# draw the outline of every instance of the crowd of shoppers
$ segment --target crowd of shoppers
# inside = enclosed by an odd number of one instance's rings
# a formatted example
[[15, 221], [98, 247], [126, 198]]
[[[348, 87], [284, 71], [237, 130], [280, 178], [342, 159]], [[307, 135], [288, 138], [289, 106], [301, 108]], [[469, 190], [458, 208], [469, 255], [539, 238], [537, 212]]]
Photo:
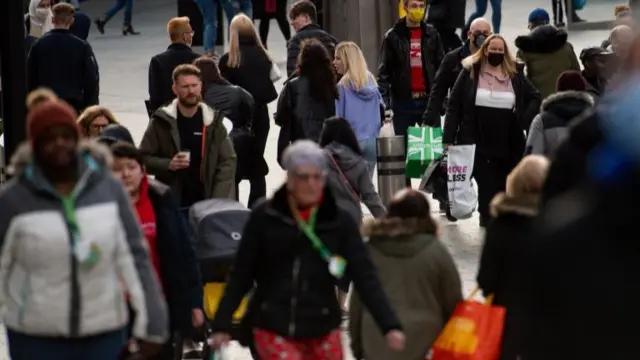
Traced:
[[[28, 53], [28, 99], [27, 141], [16, 153], [9, 168], [13, 179], [0, 190], [2, 249], [0, 259], [1, 304], [7, 309], [4, 319], [12, 359], [111, 359], [137, 354], [156, 360], [173, 358], [174, 346], [195, 329], [211, 328], [208, 344], [216, 349], [231, 341], [234, 311], [247, 294], [252, 293], [244, 325], [252, 329], [249, 342], [261, 359], [343, 359], [340, 324], [348, 311], [352, 351], [357, 359], [423, 359], [462, 299], [461, 280], [425, 194], [407, 187], [383, 205], [372, 182], [377, 158], [375, 141], [389, 114], [397, 135], [416, 125], [442, 127], [444, 146], [475, 145], [473, 177], [477, 183], [480, 226], [487, 228], [477, 278], [479, 288], [507, 310], [500, 359], [566, 359], [568, 354], [605, 357], [604, 347], [594, 341], [588, 352], [575, 341], [560, 342], [561, 333], [577, 333], [584, 339], [594, 339], [580, 315], [591, 309], [575, 294], [590, 281], [574, 277], [600, 255], [618, 276], [632, 271], [634, 247], [608, 240], [608, 211], [636, 197], [631, 184], [637, 178], [634, 154], [629, 152], [615, 169], [610, 165], [626, 148], [616, 120], [631, 113], [636, 89], [628, 84], [640, 59], [629, 8], [621, 9], [606, 46], [583, 49], [578, 60], [564, 30], [552, 25], [548, 12], [535, 8], [527, 18], [530, 33], [516, 38], [516, 57], [499, 31], [499, 11], [492, 24], [478, 16], [488, 4], [479, 0], [461, 43], [454, 30], [464, 26], [458, 9], [439, 1], [400, 0], [406, 14], [385, 34], [377, 74], [372, 74], [357, 43], [338, 40], [322, 29], [316, 2], [299, 0], [288, 9], [279, 0], [254, 1], [261, 24], [256, 29], [247, 2], [220, 2], [231, 14], [229, 51], [216, 62], [210, 47], [202, 57], [191, 49], [193, 33], [188, 17], [170, 19], [167, 29], [172, 45], [149, 62], [149, 122], [138, 149], [130, 133], [109, 109], [99, 104], [98, 65], [89, 44], [71, 31], [78, 6], [41, 0], [31, 3], [29, 22], [33, 45]], [[187, 214], [192, 205], [208, 199], [239, 199], [238, 186], [243, 179], [251, 183], [248, 207], [252, 208], [224, 294], [213, 319], [204, 317], [202, 279], [190, 238]], [[638, 333], [632, 326], [614, 326], [626, 308], [622, 289], [635, 301], [634, 286], [617, 279], [615, 296], [598, 299], [613, 310], [592, 314], [600, 339], [610, 340]], [[273, 17], [290, 20], [295, 32], [287, 47], [287, 78], [279, 95], [274, 84], [280, 77], [278, 66], [266, 48], [267, 23]], [[280, 128], [277, 159], [287, 175], [283, 185], [267, 198], [265, 153], [270, 126], [268, 105], [278, 98], [275, 122]], [[617, 239], [628, 239], [634, 212], [629, 210], [613, 221]], [[131, 34], [131, 1], [119, 1], [109, 15], [97, 21], [99, 31], [119, 8], [126, 7], [123, 34]], [[590, 269], [598, 291], [610, 290], [602, 274]], [[572, 252], [576, 238], [586, 239], [578, 260]], [[612, 352], [624, 359], [630, 347], [623, 344]], [[434, 194], [442, 209], [449, 201], [447, 194]], [[368, 207], [373, 219], [363, 219], [362, 203]]]

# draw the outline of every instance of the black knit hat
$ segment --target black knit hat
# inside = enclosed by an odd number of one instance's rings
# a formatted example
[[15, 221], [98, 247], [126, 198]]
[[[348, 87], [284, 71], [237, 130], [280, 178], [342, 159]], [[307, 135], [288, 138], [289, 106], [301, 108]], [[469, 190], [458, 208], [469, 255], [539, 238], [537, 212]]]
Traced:
[[107, 145], [111, 145], [117, 142], [123, 142], [135, 145], [131, 134], [127, 128], [119, 124], [112, 124], [104, 128], [100, 135], [98, 140], [103, 143]]

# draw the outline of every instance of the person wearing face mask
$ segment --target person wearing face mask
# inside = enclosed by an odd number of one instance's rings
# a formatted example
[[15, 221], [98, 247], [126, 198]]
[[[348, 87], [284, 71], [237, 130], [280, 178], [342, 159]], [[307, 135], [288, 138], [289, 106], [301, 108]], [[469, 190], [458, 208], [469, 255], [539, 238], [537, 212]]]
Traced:
[[[428, 96], [434, 85], [436, 73], [444, 57], [443, 47], [438, 31], [431, 25], [424, 22], [426, 7], [426, 0], [403, 0], [403, 7], [407, 15], [399, 20], [385, 35], [382, 43], [377, 82], [383, 99], [386, 110], [393, 110], [393, 123], [395, 134], [407, 137], [407, 128], [422, 122], [422, 116], [427, 106]], [[411, 183], [408, 177], [405, 184], [410, 187]]]
[[571, 70], [580, 71], [580, 66], [573, 47], [567, 40], [568, 35], [566, 31], [549, 24], [549, 15], [545, 9], [537, 8], [532, 11], [528, 18], [530, 33], [516, 38], [515, 43], [518, 48], [517, 57], [525, 66], [528, 78], [544, 98], [556, 92], [556, 80], [561, 73]]
[[584, 68], [581, 73], [587, 83], [587, 92], [597, 98], [603, 95], [609, 78], [608, 64], [612, 58], [613, 53], [601, 47], [590, 47], [582, 50], [580, 54], [580, 60]]
[[474, 54], [464, 59], [462, 63], [464, 68], [460, 74], [451, 92], [447, 108], [443, 132], [443, 142], [446, 147], [453, 144], [463, 145], [476, 144], [473, 175], [478, 185], [478, 210], [480, 214], [480, 226], [485, 227], [490, 220], [489, 203], [496, 194], [505, 189], [506, 177], [522, 157], [525, 147], [524, 131], [528, 130], [532, 120], [539, 110], [541, 98], [537, 90], [517, 67], [516, 60], [511, 54], [504, 38], [496, 33], [487, 38], [479, 50]]
[[[441, 127], [441, 115], [443, 115], [446, 109], [447, 97], [456, 80], [462, 69], [462, 60], [477, 51], [492, 32], [490, 22], [483, 18], [478, 18], [472, 22], [468, 32], [467, 39], [464, 45], [446, 54], [436, 74], [430, 93], [426, 109], [422, 116], [422, 126]], [[448, 197], [447, 193], [441, 193], [436, 192], [434, 196], [440, 203], [440, 211], [446, 214], [446, 205]], [[449, 219], [453, 221], [454, 217]]]
[[315, 3], [309, 0], [300, 0], [293, 3], [289, 11], [289, 20], [296, 33], [287, 44], [287, 76], [290, 77], [298, 70], [296, 66], [303, 41], [311, 39], [317, 39], [325, 46], [332, 58], [339, 40], [322, 29], [318, 22], [318, 13]]
[[51, 10], [51, 0], [31, 0], [29, 7], [30, 30], [30, 34], [36, 37], [40, 37], [54, 28], [52, 20], [53, 18], [53, 14]]
[[482, 45], [488, 36], [492, 35], [492, 31], [490, 22], [483, 18], [478, 18], [472, 22], [467, 35], [468, 40], [460, 47], [446, 54], [435, 76], [433, 84], [430, 93], [427, 107], [422, 117], [422, 125], [434, 127], [441, 127], [441, 115], [444, 115], [446, 108], [447, 97], [450, 91], [463, 68], [462, 63], [463, 59], [475, 53]]
[[149, 66], [149, 100], [148, 109], [151, 113], [163, 105], [173, 100], [176, 97], [172, 90], [172, 71], [179, 65], [186, 64], [190, 64], [201, 55], [192, 50], [191, 45], [193, 38], [193, 31], [188, 17], [177, 17], [172, 19], [168, 22], [167, 29], [171, 43], [166, 51], [152, 57]]

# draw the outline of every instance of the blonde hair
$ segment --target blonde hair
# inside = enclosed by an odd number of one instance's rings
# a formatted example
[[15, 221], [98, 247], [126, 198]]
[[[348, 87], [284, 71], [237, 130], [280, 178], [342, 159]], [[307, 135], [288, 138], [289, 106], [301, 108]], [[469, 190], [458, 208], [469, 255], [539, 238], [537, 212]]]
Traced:
[[369, 71], [366, 61], [362, 52], [358, 45], [350, 41], [338, 43], [335, 51], [337, 56], [342, 62], [345, 68], [345, 72], [340, 80], [340, 84], [344, 86], [352, 86], [356, 91], [372, 83], [377, 86], [375, 79]]
[[59, 100], [57, 96], [54, 92], [47, 88], [39, 88], [32, 91], [27, 95], [26, 100], [26, 104], [27, 110], [31, 110], [35, 106], [43, 102], [48, 101], [54, 101]]
[[464, 68], [470, 70], [471, 78], [473, 79], [475, 75], [474, 73], [476, 65], [481, 65], [487, 62], [487, 55], [485, 54], [492, 40], [497, 39], [501, 40], [504, 45], [504, 60], [501, 65], [501, 67], [505, 74], [510, 78], [514, 77], [517, 73], [517, 63], [511, 52], [505, 39], [500, 34], [492, 34], [487, 38], [479, 49], [473, 54], [462, 60], [462, 64]]
[[240, 40], [240, 35], [252, 37], [257, 45], [260, 47], [269, 60], [273, 62], [271, 57], [264, 47], [261, 40], [251, 19], [243, 13], [237, 14], [239, 15], [234, 16], [230, 24], [229, 54], [227, 64], [231, 68], [238, 68], [241, 63]]
[[506, 182], [506, 195], [512, 197], [516, 197], [526, 195], [536, 195], [540, 193], [548, 172], [549, 165], [549, 161], [546, 157], [539, 155], [528, 155], [522, 159], [518, 165], [514, 168], [508, 176]]
[[90, 132], [89, 131], [91, 124], [96, 118], [100, 116], [104, 116], [108, 121], [109, 125], [114, 124], [119, 124], [114, 115], [109, 109], [103, 106], [99, 105], [94, 105], [86, 108], [78, 118], [77, 122], [81, 127], [85, 136], [89, 136]]
[[172, 42], [179, 40], [182, 35], [193, 30], [190, 24], [190, 19], [187, 17], [175, 17], [170, 19], [167, 25], [167, 32]]

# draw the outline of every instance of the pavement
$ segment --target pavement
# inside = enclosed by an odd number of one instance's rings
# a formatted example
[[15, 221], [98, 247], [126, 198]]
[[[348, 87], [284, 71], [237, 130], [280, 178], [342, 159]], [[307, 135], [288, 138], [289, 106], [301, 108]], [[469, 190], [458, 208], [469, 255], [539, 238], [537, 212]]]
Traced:
[[[101, 35], [93, 28], [89, 40], [93, 48], [100, 67], [101, 81], [100, 102], [112, 110], [120, 122], [130, 129], [135, 140], [139, 142], [148, 123], [144, 102], [148, 97], [148, 64], [152, 56], [166, 49], [169, 41], [166, 31], [167, 20], [176, 15], [176, 0], [139, 0], [135, 2], [133, 25], [142, 34], [138, 36], [122, 36], [120, 29], [122, 22], [122, 14], [117, 15], [107, 26], [105, 35]], [[468, 294], [475, 286], [475, 278], [482, 242], [483, 232], [478, 225], [478, 217], [450, 224], [445, 218], [433, 213], [442, 226], [443, 234], [441, 241], [446, 244], [454, 258], [463, 281], [464, 293]], [[511, 43], [518, 36], [527, 32], [526, 18], [530, 10], [536, 7], [550, 8], [550, 0], [512, 0], [503, 2], [502, 17], [502, 32]], [[268, 195], [282, 184], [285, 175], [276, 162], [278, 127], [272, 123], [265, 154], [270, 170], [267, 176]], [[274, 58], [284, 71], [286, 55], [286, 43], [274, 20], [269, 38], [268, 46]], [[584, 47], [597, 45], [609, 35], [605, 31], [570, 32], [570, 40], [578, 53]], [[594, 20], [603, 20], [612, 15], [614, 3], [605, 0], [598, 2], [591, 2], [581, 15]], [[114, 2], [105, 0], [93, 0], [82, 3], [83, 10], [93, 18], [107, 10]], [[228, 353], [228, 359], [238, 360], [251, 359], [249, 352], [233, 344]], [[244, 181], [240, 186], [241, 201], [246, 204], [250, 187]], [[0, 360], [7, 360], [5, 337], [0, 335]], [[475, 9], [474, 1], [468, 0], [467, 14]], [[270, 113], [275, 112], [275, 102], [270, 105]], [[282, 88], [282, 82], [277, 82], [278, 91]], [[490, 17], [491, 9], [485, 16]]]

